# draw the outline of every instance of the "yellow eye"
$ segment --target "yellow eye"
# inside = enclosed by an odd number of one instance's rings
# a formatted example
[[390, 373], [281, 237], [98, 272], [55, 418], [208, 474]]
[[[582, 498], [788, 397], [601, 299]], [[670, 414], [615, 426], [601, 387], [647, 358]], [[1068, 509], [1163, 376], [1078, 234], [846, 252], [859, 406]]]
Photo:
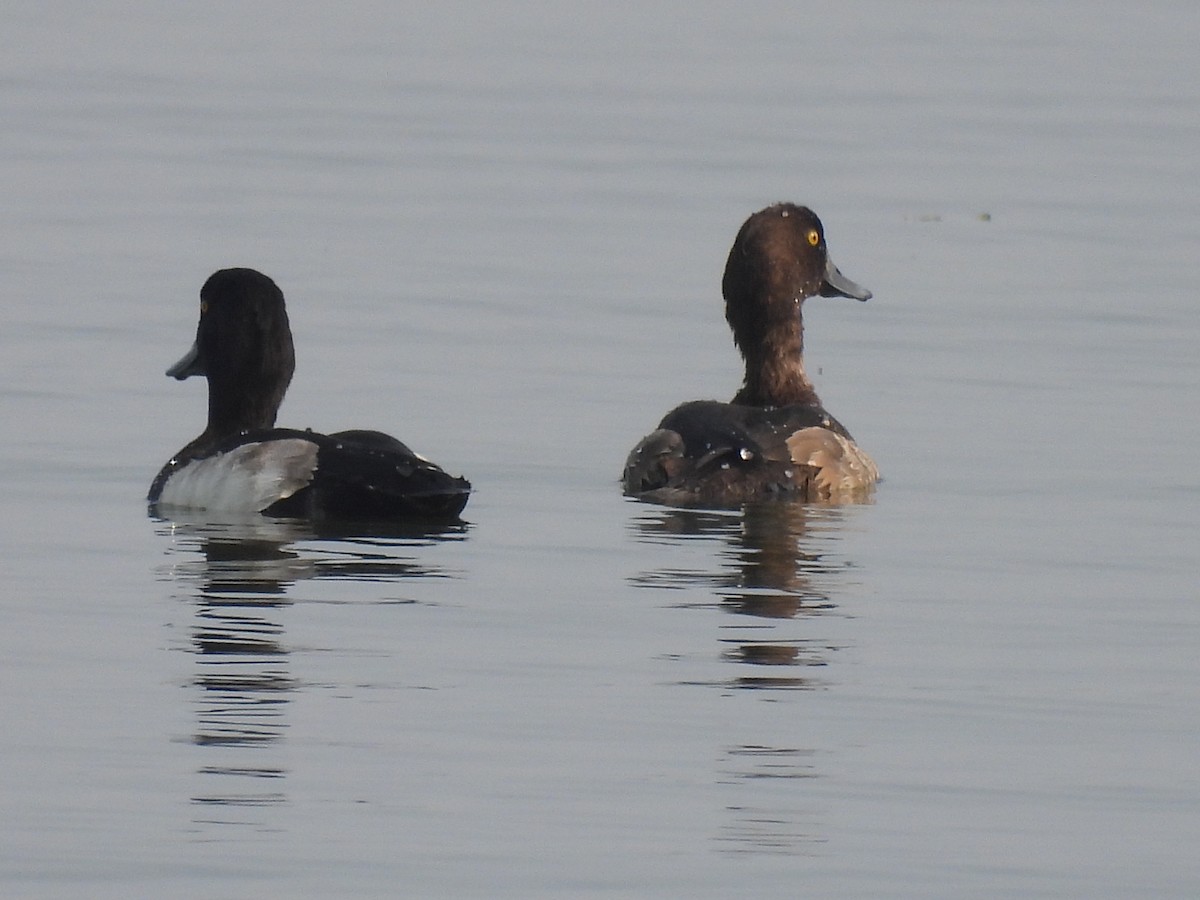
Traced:
[[206, 313], [208, 309], [208, 305], [207, 301], [202, 300], [200, 306], [200, 310], [202, 314]]
[[815, 229], [810, 229], [807, 234], [807, 239], [810, 245], [816, 247], [820, 241], [820, 237], [818, 233]]

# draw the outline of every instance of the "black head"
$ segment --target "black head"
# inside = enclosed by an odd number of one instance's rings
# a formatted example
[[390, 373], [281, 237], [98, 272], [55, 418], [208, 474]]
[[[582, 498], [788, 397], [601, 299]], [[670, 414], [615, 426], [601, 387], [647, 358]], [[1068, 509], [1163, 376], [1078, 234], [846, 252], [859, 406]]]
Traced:
[[759, 339], [764, 329], [771, 329], [774, 322], [795, 319], [798, 303], [811, 296], [843, 296], [866, 301], [872, 293], [844, 277], [829, 259], [822, 223], [809, 208], [782, 202], [751, 215], [738, 232], [729, 256], [723, 279], [723, 292], [726, 302], [726, 316], [740, 345]]
[[169, 369], [166, 374], [181, 380], [193, 375], [206, 375], [209, 385], [209, 431], [220, 434], [255, 428], [271, 427], [295, 369], [294, 349], [283, 294], [271, 278], [249, 268], [233, 268], [216, 271], [201, 288], [201, 312], [194, 345], [186, 356]]

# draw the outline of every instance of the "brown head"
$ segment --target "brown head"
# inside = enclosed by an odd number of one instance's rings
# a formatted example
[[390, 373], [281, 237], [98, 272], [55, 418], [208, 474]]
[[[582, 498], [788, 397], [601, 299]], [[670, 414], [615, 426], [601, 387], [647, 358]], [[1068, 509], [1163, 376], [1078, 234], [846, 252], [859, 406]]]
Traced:
[[800, 306], [808, 296], [841, 296], [866, 301], [872, 293], [844, 277], [829, 258], [822, 223], [810, 209], [788, 203], [773, 205], [750, 216], [737, 234], [726, 265], [723, 281], [727, 320], [746, 363], [746, 381], [734, 402], [763, 406], [819, 402], [803, 368], [803, 325]]

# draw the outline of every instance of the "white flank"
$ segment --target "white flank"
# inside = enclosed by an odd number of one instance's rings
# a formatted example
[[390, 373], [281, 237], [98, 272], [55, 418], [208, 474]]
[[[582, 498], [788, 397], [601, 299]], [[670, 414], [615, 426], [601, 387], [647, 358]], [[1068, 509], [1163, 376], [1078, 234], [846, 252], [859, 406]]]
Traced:
[[317, 444], [300, 438], [289, 438], [241, 445], [230, 451], [191, 462], [168, 477], [159, 499], [160, 505], [231, 512], [258, 512], [277, 501], [287, 498], [311, 482], [317, 463]]

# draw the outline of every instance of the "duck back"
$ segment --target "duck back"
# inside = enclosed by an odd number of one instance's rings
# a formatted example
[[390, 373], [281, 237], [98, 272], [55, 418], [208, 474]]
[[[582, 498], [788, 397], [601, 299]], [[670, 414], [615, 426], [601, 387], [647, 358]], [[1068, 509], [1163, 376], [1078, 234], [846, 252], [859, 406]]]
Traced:
[[712, 401], [690, 401], [667, 413], [656, 430], [641, 441], [628, 456], [622, 478], [625, 494], [670, 505], [725, 507], [782, 495], [816, 500], [818, 467], [794, 460], [787, 440], [804, 427], [845, 432], [841, 425], [820, 407], [802, 405], [768, 408]]

